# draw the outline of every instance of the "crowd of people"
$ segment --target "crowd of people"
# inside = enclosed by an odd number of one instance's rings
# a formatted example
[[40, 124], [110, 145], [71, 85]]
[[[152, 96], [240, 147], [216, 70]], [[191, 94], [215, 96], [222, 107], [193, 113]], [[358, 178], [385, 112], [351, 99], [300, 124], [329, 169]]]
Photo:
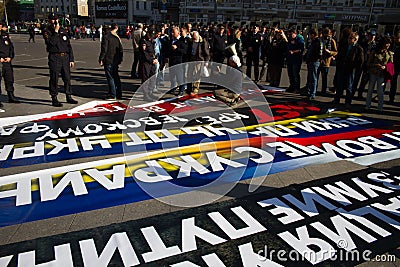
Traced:
[[[303, 94], [309, 102], [316, 98], [318, 85], [321, 75], [321, 95], [326, 96], [333, 92], [333, 104], [338, 104], [345, 93], [345, 109], [351, 109], [352, 99], [364, 100], [363, 95], [366, 91], [365, 109], [370, 109], [374, 90], [377, 90], [378, 104], [378, 111], [382, 113], [383, 107], [385, 86], [390, 83], [389, 103], [394, 103], [397, 87], [397, 81], [400, 69], [400, 32], [395, 36], [378, 36], [377, 32], [373, 29], [363, 32], [356, 32], [347, 27], [341, 32], [339, 39], [336, 32], [328, 28], [310, 29], [306, 32], [299, 31], [294, 27], [285, 30], [280, 28], [255, 25], [248, 27], [238, 27], [227, 25], [194, 25], [187, 23], [181, 27], [164, 24], [158, 25], [146, 25], [138, 24], [131, 37], [133, 41], [134, 57], [131, 73], [132, 78], [141, 78], [143, 83], [150, 77], [143, 74], [142, 70], [146, 70], [150, 73], [161, 74], [163, 69], [166, 65], [173, 66], [177, 64], [196, 60], [229, 64], [229, 56], [226, 49], [229, 45], [234, 45], [241, 65], [246, 65], [246, 75], [251, 78], [257, 83], [264, 79], [271, 86], [279, 88], [283, 69], [286, 66], [290, 85], [287, 89], [288, 92]], [[184, 84], [175, 90], [177, 95], [188, 94], [196, 94], [198, 90], [198, 84]], [[307, 65], [307, 79], [305, 87], [301, 87], [300, 72], [303, 62]], [[336, 67], [333, 84], [333, 88], [328, 88], [328, 75], [330, 67], [334, 63]], [[186, 76], [188, 70], [183, 69], [181, 76], [173, 77], [172, 85]], [[147, 57], [157, 59], [151, 63], [143, 59]], [[200, 53], [193, 50], [193, 46], [202, 48]], [[142, 49], [140, 43], [146, 41], [146, 49]], [[202, 45], [198, 46], [199, 39]], [[365, 90], [367, 83], [369, 87]]]
[[[50, 79], [49, 88], [54, 106], [62, 106], [57, 99], [57, 89], [58, 75], [62, 77], [67, 94], [67, 103], [78, 103], [71, 97], [70, 82], [70, 69], [74, 64], [73, 52], [69, 39], [74, 38], [93, 38], [100, 37], [101, 49], [98, 61], [104, 68], [109, 90], [106, 99], [111, 100], [121, 99], [122, 95], [121, 81], [118, 70], [123, 58], [123, 48], [121, 40], [121, 33], [132, 41], [133, 59], [131, 70], [131, 79], [141, 79], [142, 84], [147, 82], [143, 100], [150, 101], [156, 99], [154, 95], [165, 80], [164, 70], [166, 66], [172, 67], [169, 77], [173, 91], [178, 96], [186, 95], [194, 96], [199, 92], [201, 76], [193, 82], [187, 82], [188, 76], [205, 71], [213, 73], [221, 70], [212, 68], [212, 63], [225, 64], [239, 71], [245, 65], [246, 75], [256, 83], [265, 82], [272, 87], [280, 87], [282, 71], [286, 66], [290, 86], [285, 91], [304, 95], [309, 102], [317, 96], [318, 83], [321, 75], [321, 95], [326, 96], [333, 93], [333, 104], [339, 104], [345, 93], [345, 109], [351, 109], [352, 100], [356, 98], [362, 101], [365, 93], [365, 109], [370, 109], [375, 89], [377, 93], [378, 103], [377, 108], [379, 112], [383, 111], [385, 89], [390, 83], [389, 102], [394, 103], [397, 87], [397, 81], [400, 70], [400, 32], [395, 36], [379, 36], [374, 29], [363, 32], [356, 32], [346, 27], [337, 38], [337, 33], [329, 28], [309, 29], [303, 32], [295, 27], [282, 29], [277, 26], [272, 27], [255, 25], [241, 27], [230, 24], [210, 24], [206, 25], [186, 23], [182, 25], [146, 25], [139, 23], [133, 29], [132, 25], [121, 30], [114, 22], [111, 27], [79, 26], [61, 28], [56, 17], [49, 19], [49, 24], [43, 31], [49, 58]], [[300, 69], [304, 62], [307, 67], [307, 79], [305, 87], [301, 87]], [[331, 64], [337, 65], [332, 87], [328, 88], [328, 74]], [[240, 95], [225, 90], [232, 97], [222, 98], [229, 104], [237, 103]], [[200, 66], [180, 63], [203, 62]]]

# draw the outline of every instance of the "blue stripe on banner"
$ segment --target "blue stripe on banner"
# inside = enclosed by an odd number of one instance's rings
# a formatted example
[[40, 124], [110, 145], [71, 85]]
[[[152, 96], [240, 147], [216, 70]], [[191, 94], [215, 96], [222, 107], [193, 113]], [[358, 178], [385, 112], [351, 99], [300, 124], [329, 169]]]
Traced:
[[[142, 145], [128, 146], [123, 147], [123, 143], [111, 143], [111, 148], [102, 149], [99, 145], [94, 145], [92, 150], [79, 151], [71, 153], [64, 149], [55, 155], [47, 155], [53, 149], [45, 149], [45, 155], [41, 156], [18, 159], [12, 159], [12, 152], [6, 161], [0, 161], [0, 168], [6, 168], [38, 164], [75, 159], [109, 155], [116, 155], [124, 153], [154, 151], [159, 149], [172, 148], [177, 146], [177, 142], [173, 141], [172, 142], [152, 143]], [[309, 138], [327, 136], [327, 140], [329, 140], [329, 135], [346, 132], [351, 132], [366, 129], [372, 129], [371, 125], [375, 128], [380, 129], [391, 127], [391, 123], [387, 121], [367, 118], [374, 124], [362, 125], [354, 125], [343, 128], [334, 128], [327, 131], [301, 132], [292, 138]], [[202, 134], [185, 134], [177, 136], [179, 139], [179, 146], [182, 147], [197, 144], [203, 141], [206, 136]], [[249, 138], [257, 136], [250, 133], [239, 134], [209, 137], [207, 137], [207, 142], [213, 142], [233, 140], [238, 140], [244, 138]], [[80, 145], [79, 149], [83, 149]]]

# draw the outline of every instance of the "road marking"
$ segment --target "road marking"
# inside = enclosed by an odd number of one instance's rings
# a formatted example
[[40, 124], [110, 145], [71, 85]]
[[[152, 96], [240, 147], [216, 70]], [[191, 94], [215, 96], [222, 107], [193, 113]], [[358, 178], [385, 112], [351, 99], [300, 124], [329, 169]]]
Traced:
[[48, 59], [48, 57], [41, 57], [43, 58], [31, 59], [23, 60], [13, 61], [13, 63], [27, 62], [32, 61], [36, 61], [41, 60]]
[[25, 81], [30, 80], [39, 79], [43, 79], [43, 77], [31, 77], [33, 78], [29, 78], [17, 80], [15, 82]]

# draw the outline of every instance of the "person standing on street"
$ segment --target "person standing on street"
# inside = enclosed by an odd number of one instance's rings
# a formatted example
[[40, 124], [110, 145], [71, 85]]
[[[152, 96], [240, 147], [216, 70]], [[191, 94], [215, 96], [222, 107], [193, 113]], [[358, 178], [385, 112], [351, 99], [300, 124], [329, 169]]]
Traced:
[[[137, 73], [138, 73], [137, 69], [139, 61], [140, 51], [140, 42], [143, 36], [143, 29], [142, 31], [143, 25], [144, 24], [138, 23], [137, 28], [138, 29], [134, 31], [132, 40], [133, 44], [134, 59], [133, 62], [131, 69], [131, 78], [135, 79], [139, 78]], [[140, 70], [140, 65], [139, 68]]]
[[155, 49], [153, 41], [154, 37], [154, 33], [150, 30], [148, 30], [145, 35], [140, 42], [140, 67], [141, 65], [140, 74], [141, 80], [143, 85], [148, 79], [150, 81], [143, 86], [143, 93], [145, 101], [152, 101], [156, 99], [156, 98], [153, 94], [154, 87], [156, 82], [156, 77], [151, 78], [156, 72], [156, 66], [158, 62], [155, 52]]
[[174, 89], [177, 96], [182, 96], [187, 88], [184, 82], [184, 67], [183, 62], [183, 58], [187, 53], [188, 45], [185, 39], [180, 35], [180, 28], [176, 26], [172, 28], [172, 38], [169, 45], [169, 66], [171, 67], [176, 66], [170, 70], [170, 75], [171, 85]]
[[307, 96], [307, 100], [311, 100], [315, 99], [317, 88], [318, 75], [318, 71], [320, 64], [320, 60], [322, 56], [323, 52], [323, 44], [321, 40], [318, 36], [318, 33], [316, 29], [311, 29], [309, 34], [310, 34], [311, 43], [307, 50], [306, 59], [308, 73]]
[[30, 25], [28, 29], [29, 37], [29, 38], [28, 42], [30, 43], [32, 39], [33, 43], [35, 43], [35, 35], [34, 26], [32, 25]]
[[291, 28], [288, 32], [288, 36], [289, 38], [288, 42], [286, 58], [287, 66], [287, 70], [289, 78], [290, 85], [286, 92], [300, 92], [300, 73], [304, 48], [304, 40], [297, 34], [297, 30], [295, 28]]
[[[0, 77], [0, 82], [2, 78], [4, 78], [4, 82], [8, 96], [8, 103], [20, 103], [20, 101], [14, 97], [14, 80], [13, 67], [11, 62], [15, 55], [13, 43], [12, 43], [8, 33], [7, 32], [7, 25], [1, 24], [0, 48], [0, 60], [1, 64]], [[4, 106], [0, 101], [0, 107]]]
[[250, 79], [251, 77], [251, 71], [252, 65], [254, 68], [254, 80], [257, 84], [258, 83], [259, 77], [259, 68], [260, 52], [260, 48], [263, 40], [262, 36], [258, 33], [259, 31], [259, 26], [254, 24], [252, 33], [247, 36], [246, 45], [246, 74]]
[[226, 34], [224, 34], [225, 29], [223, 25], [222, 24], [218, 26], [218, 31], [214, 35], [213, 41], [211, 46], [212, 52], [212, 60], [215, 62], [223, 64], [225, 60], [225, 50], [227, 46], [228, 43]]
[[103, 38], [101, 45], [101, 50], [99, 58], [99, 65], [104, 66], [105, 74], [107, 79], [109, 90], [106, 100], [114, 100], [122, 98], [122, 91], [120, 77], [118, 71], [119, 66], [122, 62], [123, 58], [123, 47], [120, 38], [117, 34], [118, 30], [117, 24], [113, 23], [111, 26], [110, 32], [106, 34]]
[[318, 70], [318, 78], [320, 73], [321, 73], [322, 81], [322, 90], [321, 92], [323, 96], [327, 96], [328, 80], [328, 74], [332, 59], [337, 55], [337, 45], [336, 41], [332, 38], [331, 30], [329, 28], [325, 28], [322, 32], [323, 38], [322, 36], [322, 40], [324, 47], [322, 57], [320, 61], [320, 66]]
[[338, 47], [337, 62], [337, 84], [336, 93], [332, 104], [339, 104], [344, 91], [346, 91], [346, 100], [345, 98], [346, 109], [349, 110], [350, 109], [354, 93], [352, 84], [354, 80], [354, 75], [358, 68], [362, 67], [364, 59], [364, 53], [362, 47], [358, 44], [358, 40], [359, 36], [356, 32], [351, 32], [349, 36], [347, 45], [344, 44]]
[[58, 80], [60, 73], [64, 83], [64, 87], [66, 95], [66, 102], [72, 104], [76, 104], [79, 102], [72, 98], [71, 81], [70, 68], [74, 68], [74, 57], [72, 48], [68, 34], [60, 25], [58, 21], [58, 17], [53, 14], [49, 15], [49, 25], [43, 35], [45, 41], [47, 52], [49, 53], [48, 57], [48, 61], [50, 73], [49, 89], [52, 101], [52, 105], [56, 107], [62, 107], [63, 105], [57, 100], [58, 90]]

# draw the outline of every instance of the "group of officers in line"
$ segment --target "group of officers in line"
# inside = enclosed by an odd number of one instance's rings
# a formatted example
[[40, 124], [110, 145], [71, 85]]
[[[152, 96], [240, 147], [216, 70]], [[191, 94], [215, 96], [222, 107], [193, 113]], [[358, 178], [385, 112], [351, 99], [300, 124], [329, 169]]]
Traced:
[[[73, 51], [68, 34], [61, 26], [56, 15], [53, 14], [49, 15], [49, 22], [48, 27], [43, 31], [43, 36], [48, 54], [48, 62], [50, 74], [49, 85], [49, 90], [52, 101], [52, 105], [56, 107], [62, 107], [63, 105], [58, 99], [58, 81], [60, 74], [64, 83], [64, 87], [66, 95], [66, 102], [72, 104], [76, 104], [79, 102], [72, 98], [71, 81], [70, 68], [74, 68], [74, 56]], [[14, 79], [12, 63], [11, 62], [15, 55], [13, 43], [12, 43], [7, 30], [7, 25], [1, 23], [0, 58], [1, 66], [0, 76], [4, 78], [6, 90], [8, 95], [8, 102], [13, 103], [21, 103], [14, 95]], [[0, 102], [0, 107], [4, 106]]]

